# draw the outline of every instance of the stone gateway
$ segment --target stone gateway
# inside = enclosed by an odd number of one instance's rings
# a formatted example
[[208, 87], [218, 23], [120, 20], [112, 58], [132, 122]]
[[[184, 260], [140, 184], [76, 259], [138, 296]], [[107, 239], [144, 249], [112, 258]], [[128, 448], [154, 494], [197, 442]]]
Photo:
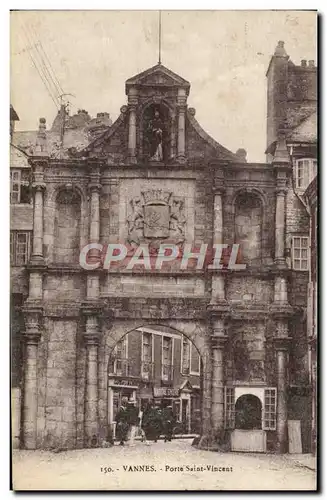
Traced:
[[[287, 452], [288, 448], [287, 420], [300, 420], [304, 452], [310, 450], [310, 396], [308, 382], [305, 312], [308, 277], [306, 256], [309, 232], [309, 217], [293, 186], [295, 159], [289, 147], [290, 124], [276, 124], [278, 98], [269, 98], [268, 115], [269, 140], [266, 163], [248, 163], [243, 149], [234, 154], [211, 138], [197, 121], [194, 108], [188, 108], [190, 83], [159, 63], [126, 81], [127, 103], [114, 123], [110, 122], [78, 148], [72, 143], [54, 155], [55, 130], [46, 131], [45, 120], [41, 119], [34, 146], [23, 149], [24, 133], [13, 133], [13, 146], [20, 154], [11, 168], [14, 188], [28, 171], [32, 179], [32, 198], [28, 204], [12, 199], [12, 304], [13, 398], [16, 415], [22, 415], [14, 425], [14, 445], [29, 449], [68, 449], [102, 446], [108, 443], [112, 423], [110, 413], [115, 406], [115, 397], [150, 398], [149, 377], [161, 359], [159, 396], [176, 399], [181, 417], [188, 419], [192, 398], [199, 393], [200, 447], [224, 450], [267, 451]], [[245, 269], [183, 269], [178, 265], [160, 269], [83, 269], [79, 264], [79, 251], [89, 243], [127, 243], [136, 249], [145, 242], [157, 248], [166, 241], [174, 245], [239, 244]], [[311, 87], [303, 97], [303, 112], [293, 113], [293, 128], [302, 119], [315, 90], [313, 76], [317, 69], [292, 66], [280, 41], [268, 69], [268, 96], [277, 96], [281, 76], [288, 72]], [[133, 377], [120, 361], [127, 358], [119, 343], [128, 334], [128, 356], [141, 363], [139, 374]], [[162, 339], [158, 349], [146, 332], [160, 328]], [[193, 364], [190, 345], [195, 347], [200, 363]], [[133, 343], [131, 332], [138, 332], [142, 341]], [[96, 263], [100, 255], [95, 248], [90, 258]], [[177, 393], [174, 384], [177, 370], [180, 378]], [[305, 155], [312, 157], [315, 150], [312, 144]]]

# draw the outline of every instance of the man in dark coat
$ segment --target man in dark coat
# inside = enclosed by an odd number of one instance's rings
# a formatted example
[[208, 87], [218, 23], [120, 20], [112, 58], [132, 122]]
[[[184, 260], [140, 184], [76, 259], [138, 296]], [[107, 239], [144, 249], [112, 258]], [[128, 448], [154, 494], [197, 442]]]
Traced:
[[126, 402], [122, 401], [122, 404], [116, 416], [116, 435], [118, 440], [120, 441], [120, 445], [123, 446], [125, 441], [127, 440], [128, 430], [129, 430], [128, 417], [127, 407]]
[[173, 414], [172, 406], [170, 405], [169, 405], [163, 409], [163, 427], [165, 438], [165, 442], [169, 441], [169, 443], [172, 439], [173, 435], [173, 431], [175, 423], [175, 418]]
[[159, 407], [155, 407], [153, 403], [150, 403], [145, 410], [143, 416], [142, 426], [146, 436], [146, 440], [152, 440], [156, 443], [160, 436], [162, 429], [162, 420], [161, 411]]

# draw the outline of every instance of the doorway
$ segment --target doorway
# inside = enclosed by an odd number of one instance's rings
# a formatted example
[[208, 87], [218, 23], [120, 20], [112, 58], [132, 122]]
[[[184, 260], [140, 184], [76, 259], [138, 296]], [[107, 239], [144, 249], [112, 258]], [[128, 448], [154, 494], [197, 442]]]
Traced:
[[266, 431], [262, 429], [262, 404], [259, 398], [252, 394], [244, 394], [238, 398], [235, 405], [235, 429], [231, 435], [231, 447], [232, 451], [253, 452], [266, 452]]
[[257, 396], [250, 394], [246, 394], [237, 399], [235, 407], [235, 428], [238, 429], [250, 430], [251, 429], [262, 429], [262, 405], [260, 400]]

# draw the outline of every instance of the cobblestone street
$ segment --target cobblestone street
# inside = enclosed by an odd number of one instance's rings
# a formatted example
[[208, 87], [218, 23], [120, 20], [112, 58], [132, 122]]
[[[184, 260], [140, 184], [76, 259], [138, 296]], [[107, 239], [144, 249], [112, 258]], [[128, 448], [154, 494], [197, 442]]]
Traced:
[[[316, 482], [313, 457], [303, 456], [225, 453], [198, 450], [191, 446], [191, 440], [183, 439], [167, 443], [160, 441], [147, 446], [139, 442], [133, 447], [123, 447], [117, 446], [106, 449], [97, 449], [79, 450], [57, 453], [42, 451], [33, 451], [13, 450], [13, 468], [14, 490], [31, 489], [57, 489], [130, 490], [137, 489], [170, 490], [174, 489], [191, 490], [314, 490]], [[148, 466], [148, 472], [134, 470], [142, 466]]]

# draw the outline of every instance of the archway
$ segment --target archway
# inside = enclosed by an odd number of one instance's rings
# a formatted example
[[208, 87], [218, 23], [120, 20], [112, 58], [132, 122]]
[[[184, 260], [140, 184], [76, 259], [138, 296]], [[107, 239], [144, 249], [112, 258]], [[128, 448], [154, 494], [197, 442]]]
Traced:
[[116, 429], [116, 416], [122, 403], [134, 399], [139, 410], [144, 413], [145, 409], [152, 405], [161, 410], [168, 406], [172, 407], [175, 422], [174, 427], [175, 435], [186, 435], [193, 436], [202, 434], [202, 418], [203, 366], [200, 352], [190, 338], [171, 327], [154, 324], [148, 324], [129, 331], [120, 338], [111, 349], [107, 366], [108, 388], [108, 422], [110, 435], [115, 439]]
[[237, 399], [235, 407], [235, 428], [245, 430], [262, 429], [262, 405], [260, 400], [257, 396], [250, 394], [244, 394]]

